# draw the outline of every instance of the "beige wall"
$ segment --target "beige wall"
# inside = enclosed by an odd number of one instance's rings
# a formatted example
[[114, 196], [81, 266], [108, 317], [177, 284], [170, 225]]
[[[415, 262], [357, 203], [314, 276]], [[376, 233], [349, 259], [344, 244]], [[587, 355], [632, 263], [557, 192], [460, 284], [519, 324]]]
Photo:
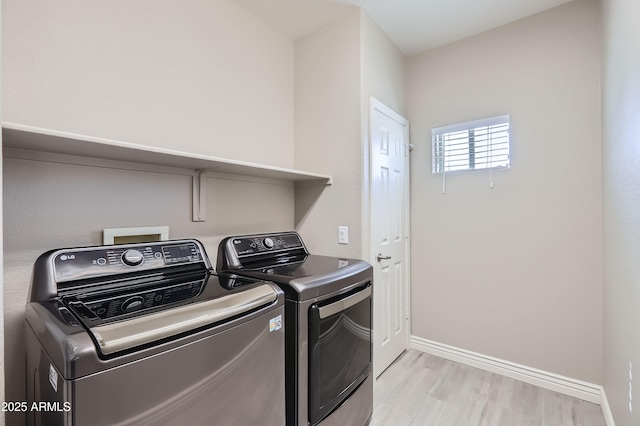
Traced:
[[[2, 51], [2, 119], [10, 122], [209, 155], [285, 167], [293, 167], [293, 43], [231, 0], [172, 2], [167, 0], [135, 2], [68, 1], [54, 4], [3, 0]], [[49, 156], [44, 161], [13, 152], [4, 162], [3, 184], [4, 216], [4, 298], [5, 340], [6, 400], [25, 401], [24, 364], [24, 310], [33, 262], [39, 254], [51, 248], [100, 244], [102, 228], [169, 224], [171, 238], [194, 237], [203, 240], [210, 255], [215, 258], [217, 242], [226, 235], [294, 228], [294, 186], [288, 182], [232, 177], [209, 179], [207, 196], [207, 223], [191, 223], [191, 171]], [[7, 417], [9, 425], [24, 423], [20, 414]]]
[[[0, 401], [6, 401], [5, 395], [4, 352], [5, 345], [4, 332], [4, 301], [3, 292], [4, 287], [3, 270], [3, 266], [4, 262], [3, 257], [4, 246], [3, 241], [3, 227], [0, 227]], [[0, 50], [0, 87], [2, 87], [2, 53]], [[2, 155], [0, 152], [0, 188], [2, 188]], [[5, 417], [4, 412], [0, 412], [0, 425], [5, 425]], [[3, 213], [2, 200], [0, 197], [0, 223], [2, 223]], [[0, 2], [0, 22], [2, 22], [2, 2]], [[2, 105], [0, 105], [0, 124], [2, 121]], [[2, 147], [2, 135], [0, 132], [0, 147]], [[2, 35], [0, 31], [0, 47], [2, 44]]]
[[[5, 65], [3, 104], [9, 122], [279, 166], [294, 167], [302, 169], [333, 175], [335, 185], [298, 184], [224, 176], [210, 180], [207, 197], [207, 223], [191, 223], [191, 171], [55, 155], [42, 158], [11, 149], [4, 163], [5, 295], [6, 340], [12, 349], [6, 355], [7, 399], [24, 400], [24, 365], [23, 316], [32, 266], [37, 255], [51, 248], [100, 244], [102, 228], [169, 224], [171, 238], [198, 237], [214, 257], [217, 243], [224, 235], [297, 228], [315, 253], [360, 257], [366, 232], [363, 227], [364, 133], [365, 124], [361, 108], [372, 94], [401, 112], [405, 112], [403, 57], [375, 24], [357, 8], [347, 8], [342, 19], [297, 42], [294, 61], [294, 43], [277, 34], [232, 1], [173, 3], [130, 3], [70, 2], [53, 6], [9, 0], [3, 28]], [[350, 245], [337, 245], [337, 225], [350, 226]], [[8, 422], [19, 424], [23, 418], [15, 415]], [[298, 145], [293, 146], [294, 127]]]
[[[356, 8], [350, 8], [342, 19], [295, 41], [295, 168], [332, 175], [334, 184], [324, 188], [297, 185], [296, 193], [296, 229], [300, 232], [310, 251], [320, 254], [355, 257], [360, 257], [362, 228], [361, 220], [362, 167], [360, 136], [360, 82], [361, 76], [360, 11]], [[349, 245], [338, 245], [337, 240], [339, 225], [349, 226]]]
[[369, 98], [373, 96], [390, 108], [403, 116], [407, 115], [405, 83], [405, 57], [376, 23], [366, 12], [361, 11], [360, 27], [361, 35], [361, 49], [362, 95], [364, 106], [367, 125], [365, 128], [368, 132]]
[[[637, 400], [640, 390], [640, 270], [640, 169], [638, 160], [640, 156], [640, 45], [640, 3], [635, 0], [603, 0], [603, 183], [604, 227], [604, 388], [617, 426], [630, 426], [640, 424], [640, 405]], [[630, 387], [633, 393], [633, 413], [629, 409]], [[632, 369], [632, 380], [629, 374], [630, 362]]]
[[284, 167], [293, 167], [293, 42], [271, 28], [232, 0], [140, 1], [124, 1], [69, 0], [61, 2], [40, 2], [5, 0], [3, 26], [3, 100], [5, 121], [88, 135]]
[[[600, 57], [599, 6], [595, 0], [573, 2], [528, 18], [408, 59], [407, 66], [407, 88], [411, 139], [415, 146], [412, 156], [412, 335], [594, 383], [602, 382], [602, 256], [600, 120]], [[489, 172], [483, 171], [447, 175], [446, 195], [442, 194], [442, 175], [431, 175], [430, 128], [503, 114], [511, 114], [511, 169], [493, 172], [494, 189], [489, 189]]]
[[[102, 161], [98, 168], [82, 159], [41, 162], [16, 154], [4, 161], [5, 312], [7, 400], [24, 400], [23, 311], [34, 257], [49, 248], [100, 243], [100, 229], [118, 226], [171, 225], [171, 237], [199, 237], [213, 257], [219, 239], [229, 234], [287, 229], [295, 226], [315, 254], [368, 257], [368, 101], [372, 95], [411, 120], [412, 156], [413, 335], [596, 383], [602, 383], [601, 206], [598, 3], [594, 0], [579, 1], [427, 53], [405, 59], [379, 28], [362, 10], [348, 8], [340, 20], [292, 43], [230, 0], [174, 2], [73, 1], [51, 4], [4, 0], [3, 5], [3, 120], [18, 123], [333, 175], [334, 185], [297, 184], [295, 188], [286, 182], [220, 177], [210, 181], [206, 223], [191, 223], [189, 171], [168, 168], [129, 170], [131, 166]], [[638, 12], [633, 0], [604, 0], [610, 30], [605, 33], [607, 86], [605, 101], [605, 141], [622, 139], [624, 145], [605, 144], [605, 327], [605, 385], [618, 417], [625, 415], [629, 359], [640, 367], [640, 344], [624, 339], [638, 334], [633, 282], [632, 234], [624, 234], [633, 223], [634, 199], [624, 190], [635, 175], [606, 164], [623, 158], [632, 147], [633, 137], [614, 129], [632, 127], [638, 107], [622, 95], [638, 89], [638, 74], [637, 44], [621, 50], [625, 42], [638, 40], [638, 33], [625, 17]], [[495, 190], [488, 190], [489, 176], [484, 172], [447, 176], [447, 195], [441, 195], [441, 178], [430, 174], [430, 128], [510, 112], [512, 123], [512, 169], [494, 173]], [[337, 225], [350, 227], [350, 245], [337, 245]], [[256, 202], [263, 208], [261, 217], [254, 214]], [[551, 149], [557, 150], [557, 159], [548, 156]]]
[[361, 11], [361, 34], [362, 90], [361, 97], [362, 145], [363, 151], [361, 158], [363, 165], [362, 228], [362, 249], [360, 257], [372, 261], [370, 250], [370, 190], [369, 185], [370, 167], [370, 156], [369, 151], [370, 139], [370, 98], [373, 97], [404, 117], [407, 116], [406, 94], [405, 87], [405, 60], [404, 56], [388, 37], [366, 12]]
[[[9, 349], [5, 355], [6, 371], [6, 398], [10, 401], [25, 401], [24, 326], [24, 310], [29, 288], [32, 266], [37, 256], [52, 248], [102, 244], [102, 229], [112, 227], [126, 227], [170, 225], [170, 238], [198, 238], [204, 243], [208, 254], [215, 262], [217, 245], [224, 236], [243, 233], [276, 231], [293, 228], [293, 185], [288, 182], [220, 175], [214, 179], [207, 179], [207, 222], [191, 222], [191, 178], [189, 170], [145, 166], [105, 161], [98, 162], [77, 158], [56, 156], [47, 161], [34, 160], [31, 155], [7, 153], [4, 160], [4, 280], [5, 344]], [[22, 424], [21, 414], [7, 414], [9, 424]], [[256, 204], [261, 206], [261, 215], [256, 215]], [[136, 166], [141, 170], [128, 170]]]
[[[369, 258], [369, 199], [367, 181], [368, 174], [369, 98], [373, 96], [402, 114], [407, 113], [404, 86], [404, 58], [399, 50], [365, 12], [356, 8], [346, 9], [344, 18], [295, 41], [295, 168], [333, 175], [334, 184], [326, 188], [310, 185], [298, 185], [296, 192], [296, 228], [302, 235], [310, 250], [316, 253], [363, 258]], [[341, 225], [349, 226], [349, 245], [337, 244], [337, 227]]]

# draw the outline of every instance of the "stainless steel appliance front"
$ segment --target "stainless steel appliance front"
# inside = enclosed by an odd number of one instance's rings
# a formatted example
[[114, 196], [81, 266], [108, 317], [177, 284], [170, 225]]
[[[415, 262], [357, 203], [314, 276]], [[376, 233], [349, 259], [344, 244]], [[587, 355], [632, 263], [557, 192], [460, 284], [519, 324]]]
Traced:
[[[299, 235], [293, 231], [284, 233], [240, 236], [226, 238], [220, 243], [217, 262], [217, 271], [231, 271], [242, 276], [272, 280], [285, 291], [287, 424], [293, 426], [319, 425], [324, 426], [362, 426], [370, 423], [373, 407], [373, 381], [371, 369], [372, 351], [371, 324], [371, 301], [372, 267], [367, 263], [360, 260], [313, 255], [308, 253]], [[326, 368], [331, 363], [335, 363], [336, 370]]]
[[316, 425], [339, 406], [345, 398], [356, 390], [371, 372], [371, 285], [368, 283], [331, 299], [312, 304], [309, 309], [309, 420], [312, 425]]
[[[311, 325], [314, 306], [326, 298], [316, 298], [300, 302], [289, 300], [285, 302], [286, 310], [285, 314], [287, 331], [287, 367], [291, 366], [289, 361], [294, 359], [296, 368], [287, 371], [287, 398], [287, 425], [319, 425], [323, 426], [366, 425], [370, 421], [373, 410], [373, 380], [371, 376], [371, 342], [368, 351], [361, 346], [365, 353], [354, 354], [347, 348], [336, 361], [350, 363], [355, 359], [359, 374], [352, 376], [352, 380], [338, 384], [343, 386], [332, 386], [314, 381], [312, 371], [314, 364], [319, 362], [317, 353], [314, 358], [312, 348], [317, 344], [314, 337], [310, 336], [310, 327], [305, 325]], [[329, 391], [324, 393], [330, 395], [326, 399], [334, 403], [317, 412], [321, 401], [313, 402], [313, 398], [320, 393], [321, 386]], [[347, 292], [368, 286], [369, 281], [355, 283], [345, 289]], [[367, 341], [361, 336], [351, 338], [352, 341], [357, 340], [356, 347]], [[343, 291], [327, 294], [328, 299], [340, 296]], [[366, 330], [366, 319], [362, 331], [366, 336], [371, 334], [371, 329]], [[367, 296], [363, 303], [371, 305], [371, 297]], [[323, 377], [326, 382], [333, 377]], [[296, 389], [297, 396], [289, 390]], [[365, 313], [366, 308], [359, 312]], [[326, 347], [324, 353], [330, 348]]]
[[26, 309], [27, 387], [29, 403], [44, 409], [28, 411], [28, 425], [248, 425], [285, 425], [284, 358], [284, 293], [270, 283], [212, 274], [204, 249], [196, 240], [132, 246], [77, 248], [46, 253], [35, 264], [30, 299]]

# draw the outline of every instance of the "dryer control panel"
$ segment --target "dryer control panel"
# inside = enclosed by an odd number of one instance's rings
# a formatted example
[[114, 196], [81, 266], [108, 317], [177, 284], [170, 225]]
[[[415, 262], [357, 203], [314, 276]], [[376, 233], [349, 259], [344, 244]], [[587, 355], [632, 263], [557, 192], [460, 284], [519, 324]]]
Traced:
[[287, 250], [301, 248], [305, 248], [298, 234], [289, 233], [287, 234], [280, 234], [251, 236], [245, 237], [232, 238], [232, 245], [233, 249], [239, 257], [282, 250]]
[[218, 271], [231, 269], [232, 270], [241, 269], [245, 267], [250, 267], [256, 262], [260, 262], [272, 263], [292, 256], [297, 257], [304, 257], [309, 254], [300, 236], [294, 231], [280, 233], [248, 235], [229, 237], [221, 241], [218, 251], [217, 268]]

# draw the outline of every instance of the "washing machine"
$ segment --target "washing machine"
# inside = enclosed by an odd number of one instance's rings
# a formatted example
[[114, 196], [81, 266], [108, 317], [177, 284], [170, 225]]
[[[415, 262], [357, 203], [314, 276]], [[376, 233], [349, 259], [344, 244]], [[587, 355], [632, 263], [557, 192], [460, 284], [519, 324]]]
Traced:
[[284, 293], [278, 286], [260, 280], [215, 274], [202, 244], [196, 240], [175, 240], [154, 243], [58, 249], [43, 254], [35, 262], [26, 313], [28, 425], [108, 425], [221, 425], [285, 425]]

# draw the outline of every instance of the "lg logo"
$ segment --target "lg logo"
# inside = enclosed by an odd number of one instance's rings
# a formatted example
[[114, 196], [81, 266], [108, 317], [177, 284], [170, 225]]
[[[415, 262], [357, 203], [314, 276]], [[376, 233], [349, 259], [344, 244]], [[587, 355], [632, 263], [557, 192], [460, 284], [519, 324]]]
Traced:
[[75, 259], [75, 255], [74, 254], [71, 254], [67, 255], [62, 255], [58, 258], [62, 261], [71, 260]]

